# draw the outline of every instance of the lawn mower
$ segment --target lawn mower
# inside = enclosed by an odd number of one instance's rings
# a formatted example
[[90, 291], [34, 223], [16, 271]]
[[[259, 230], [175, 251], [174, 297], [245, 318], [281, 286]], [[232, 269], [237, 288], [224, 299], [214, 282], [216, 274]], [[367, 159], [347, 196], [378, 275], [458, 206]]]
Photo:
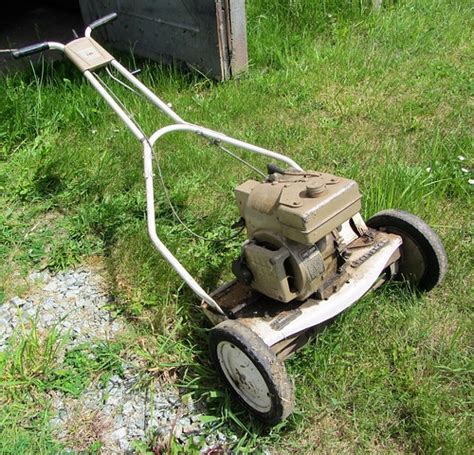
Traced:
[[[429, 226], [416, 216], [400, 210], [385, 210], [364, 221], [361, 215], [361, 195], [356, 181], [324, 172], [303, 169], [294, 160], [286, 156], [239, 140], [184, 120], [91, 37], [91, 31], [118, 17], [113, 13], [94, 22], [86, 28], [85, 35], [66, 44], [46, 42], [15, 50], [12, 56], [19, 58], [50, 49], [62, 51], [78, 68], [125, 124], [143, 146], [144, 171], [148, 233], [154, 246], [200, 299], [202, 308], [213, 325], [209, 337], [210, 354], [217, 368], [243, 405], [266, 424], [274, 425], [289, 415], [294, 407], [293, 385], [284, 367], [284, 360], [304, 345], [317, 329], [351, 306], [368, 292], [391, 280], [404, 280], [420, 291], [428, 291], [441, 282], [447, 270], [447, 257], [441, 241]], [[234, 191], [241, 218], [237, 225], [246, 230], [248, 239], [242, 243], [240, 255], [232, 264], [234, 279], [208, 295], [162, 242], [157, 235], [155, 213], [153, 164], [157, 164], [161, 182], [162, 173], [154, 153], [157, 141], [170, 133], [193, 133], [248, 165], [260, 175], [259, 179], [243, 181]], [[98, 73], [106, 73], [116, 81], [144, 97], [174, 122], [147, 136], [119, 99]], [[264, 173], [227, 148], [229, 145], [267, 157], [271, 162]], [[162, 188], [171, 204], [165, 184]]]

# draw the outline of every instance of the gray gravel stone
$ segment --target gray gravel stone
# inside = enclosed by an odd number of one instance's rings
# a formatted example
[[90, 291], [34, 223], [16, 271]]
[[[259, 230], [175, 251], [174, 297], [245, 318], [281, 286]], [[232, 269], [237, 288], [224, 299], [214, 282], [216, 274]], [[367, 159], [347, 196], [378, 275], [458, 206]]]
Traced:
[[110, 435], [112, 440], [119, 440], [124, 439], [127, 435], [127, 428], [125, 427], [123, 427], [116, 430]]
[[57, 291], [58, 287], [58, 285], [56, 281], [49, 281], [43, 288], [43, 290], [49, 292], [53, 292]]
[[56, 306], [56, 302], [51, 298], [46, 298], [43, 300], [42, 307], [45, 310], [51, 310], [55, 308]]
[[14, 297], [8, 302], [12, 305], [17, 307], [21, 307], [27, 302], [19, 297]]
[[44, 272], [32, 272], [28, 277], [29, 280], [33, 282], [46, 282], [50, 277], [48, 272], [46, 271], [42, 271]]

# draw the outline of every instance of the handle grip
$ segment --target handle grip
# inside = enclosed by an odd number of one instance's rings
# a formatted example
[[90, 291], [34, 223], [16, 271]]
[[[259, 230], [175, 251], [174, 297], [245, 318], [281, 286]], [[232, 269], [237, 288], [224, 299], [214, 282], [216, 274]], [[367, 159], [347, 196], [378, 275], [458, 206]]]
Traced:
[[50, 43], [45, 42], [41, 43], [35, 44], [18, 49], [12, 52], [12, 56], [16, 59], [17, 59], [30, 55], [44, 51], [50, 49], [49, 44]]
[[90, 24], [89, 27], [91, 30], [101, 26], [107, 23], [107, 22], [115, 20], [118, 16], [116, 12], [109, 14], [98, 19]]

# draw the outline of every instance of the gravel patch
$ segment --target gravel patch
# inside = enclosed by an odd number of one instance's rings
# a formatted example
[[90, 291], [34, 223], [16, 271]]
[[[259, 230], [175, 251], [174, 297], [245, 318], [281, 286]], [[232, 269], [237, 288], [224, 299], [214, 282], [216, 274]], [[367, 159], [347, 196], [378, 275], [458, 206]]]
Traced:
[[[156, 382], [145, 388], [139, 387], [140, 377], [133, 365], [124, 371], [123, 377], [114, 376], [104, 385], [97, 384], [88, 389], [79, 400], [73, 400], [63, 395], [57, 395], [52, 402], [57, 412], [51, 423], [57, 428], [58, 439], [65, 441], [74, 441], [77, 435], [73, 425], [82, 419], [80, 436], [95, 435], [103, 442], [102, 453], [133, 453], [134, 441], [154, 440], [159, 441], [165, 446], [170, 439], [171, 433], [183, 445], [193, 438], [196, 445], [201, 446], [201, 453], [207, 453], [217, 448], [225, 448], [229, 442], [224, 434], [218, 431], [210, 433], [200, 418], [206, 410], [202, 404], [193, 402], [189, 397], [184, 403], [177, 390], [164, 389]], [[84, 449], [88, 446], [81, 447], [80, 441], [75, 441], [75, 448]], [[88, 421], [87, 416], [91, 416], [94, 420]]]
[[[165, 447], [172, 434], [179, 443], [186, 444], [190, 439], [201, 448], [201, 453], [228, 453], [226, 449], [231, 441], [220, 431], [211, 432], [201, 418], [205, 411], [205, 407], [186, 396], [182, 398], [175, 387], [165, 387], [156, 380], [149, 382], [144, 388], [138, 359], [123, 359], [123, 376], [114, 375], [105, 383], [98, 381], [92, 384], [76, 399], [62, 392], [51, 392], [52, 402], [52, 427], [56, 437], [74, 452], [85, 450], [95, 441], [102, 441], [102, 454], [134, 453], [134, 441], [162, 440]], [[22, 323], [26, 328], [34, 321], [39, 331], [56, 327], [60, 333], [68, 333], [66, 351], [84, 343], [94, 343], [112, 339], [126, 328], [126, 321], [113, 316], [107, 308], [110, 300], [105, 281], [98, 270], [83, 267], [54, 274], [46, 272], [34, 272], [29, 275], [29, 280], [32, 284], [32, 290], [29, 296], [12, 298], [0, 306], [0, 351], [5, 349], [17, 326]]]
[[52, 275], [47, 272], [34, 272], [29, 275], [29, 281], [35, 284], [32, 294], [24, 298], [14, 297], [0, 306], [0, 352], [6, 348], [8, 340], [13, 334], [15, 327], [19, 327], [22, 323], [27, 327], [34, 321], [40, 331], [56, 327], [60, 333], [69, 333], [71, 339], [69, 343], [70, 347], [96, 340], [108, 340], [125, 328], [124, 324], [119, 320], [112, 318], [110, 312], [104, 307], [111, 302], [104, 281], [98, 273], [89, 269], [84, 268], [76, 270], [72, 270]]

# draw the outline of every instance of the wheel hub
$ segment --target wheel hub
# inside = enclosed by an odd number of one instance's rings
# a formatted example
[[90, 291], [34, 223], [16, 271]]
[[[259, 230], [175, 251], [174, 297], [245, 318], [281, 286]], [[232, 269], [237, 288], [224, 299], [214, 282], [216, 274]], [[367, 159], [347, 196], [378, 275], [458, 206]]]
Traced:
[[270, 391], [262, 375], [248, 356], [235, 345], [227, 341], [221, 341], [217, 347], [217, 355], [222, 369], [228, 381], [239, 395], [247, 404], [260, 412], [264, 413], [270, 411], [271, 407]]

